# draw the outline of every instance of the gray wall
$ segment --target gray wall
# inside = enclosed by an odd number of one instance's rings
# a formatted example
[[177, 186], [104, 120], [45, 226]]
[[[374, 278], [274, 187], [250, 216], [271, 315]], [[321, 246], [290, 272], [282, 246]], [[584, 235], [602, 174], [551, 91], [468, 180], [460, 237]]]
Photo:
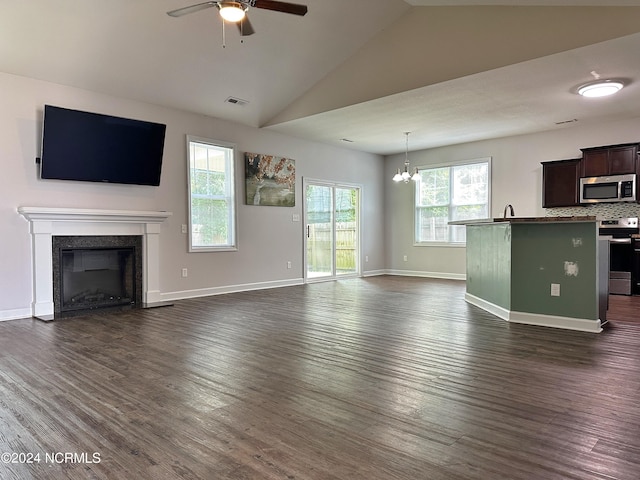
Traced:
[[[0, 224], [2, 228], [2, 247], [0, 251], [0, 319], [27, 317], [32, 299], [31, 249], [27, 221], [15, 212], [18, 206], [74, 207], [172, 211], [173, 215], [163, 226], [161, 238], [161, 290], [166, 298], [179, 298], [302, 280], [303, 224], [291, 221], [293, 212], [302, 215], [302, 177], [360, 184], [363, 188], [363, 222], [362, 254], [370, 259], [363, 267], [364, 274], [385, 272], [464, 279], [466, 250], [462, 247], [416, 247], [413, 243], [413, 187], [390, 181], [395, 169], [402, 165], [404, 154], [383, 158], [377, 156], [305, 141], [212, 118], [22, 77], [0, 73], [0, 165]], [[181, 233], [181, 224], [187, 223], [186, 160], [185, 134], [207, 137], [237, 144], [239, 152], [251, 151], [295, 158], [298, 176], [295, 208], [259, 207], [242, 205], [242, 177], [238, 177], [239, 207], [239, 252], [187, 253], [187, 236]], [[38, 180], [34, 159], [39, 153], [43, 107], [45, 103], [164, 123], [168, 124], [162, 181], [158, 188]], [[492, 157], [492, 216], [500, 216], [505, 203], [514, 204], [517, 216], [540, 216], [546, 214], [541, 206], [541, 161], [578, 157], [583, 147], [640, 141], [640, 118], [621, 121], [562, 128], [543, 133], [464, 144], [410, 153], [412, 166]], [[189, 268], [189, 278], [181, 278], [180, 271]], [[236, 166], [242, 172], [242, 161], [238, 157]], [[286, 269], [286, 261], [292, 261], [293, 269]], [[584, 209], [589, 215], [597, 210]]]
[[[130, 210], [166, 210], [174, 213], [161, 227], [161, 291], [164, 298], [178, 298], [302, 281], [303, 273], [303, 222], [292, 222], [292, 214], [297, 213], [302, 218], [302, 177], [307, 177], [362, 185], [362, 255], [370, 258], [363, 266], [364, 273], [384, 270], [383, 199], [384, 185], [382, 157], [305, 141], [216, 119], [51, 83], [0, 73], [0, 163], [2, 167], [0, 178], [0, 224], [2, 228], [2, 247], [0, 251], [0, 320], [28, 316], [32, 299], [32, 272], [29, 228], [28, 222], [15, 211], [20, 206], [67, 207]], [[48, 104], [158, 122], [167, 124], [164, 160], [160, 187], [154, 187], [39, 180], [34, 159], [40, 155], [43, 104]], [[186, 134], [235, 143], [239, 152], [236, 164], [238, 174], [238, 236], [239, 248], [238, 252], [187, 253], [187, 235], [181, 233], [181, 225], [187, 223], [187, 191]], [[295, 158], [297, 171], [296, 204], [295, 208], [247, 206], [243, 204], [244, 195], [242, 154], [244, 150]], [[181, 268], [188, 268], [188, 278], [181, 278]], [[286, 261], [292, 261], [293, 268], [288, 270]]]
[[[565, 127], [537, 134], [517, 136], [411, 152], [409, 158], [412, 167], [488, 157], [492, 157], [492, 182], [491, 217], [501, 217], [506, 203], [514, 205], [516, 216], [574, 215], [619, 216], [640, 216], [640, 207], [636, 204], [617, 209], [596, 207], [563, 209], [547, 212], [542, 208], [541, 187], [542, 171], [540, 161], [578, 158], [581, 154], [580, 148], [640, 141], [640, 117], [622, 121], [611, 121], [583, 126]], [[413, 186], [390, 181], [397, 168], [402, 166], [405, 157], [403, 153], [385, 158], [385, 262], [386, 268], [394, 273], [455, 278], [464, 278], [466, 249], [462, 247], [440, 246], [414, 246]], [[408, 261], [403, 261], [403, 255], [407, 255]]]

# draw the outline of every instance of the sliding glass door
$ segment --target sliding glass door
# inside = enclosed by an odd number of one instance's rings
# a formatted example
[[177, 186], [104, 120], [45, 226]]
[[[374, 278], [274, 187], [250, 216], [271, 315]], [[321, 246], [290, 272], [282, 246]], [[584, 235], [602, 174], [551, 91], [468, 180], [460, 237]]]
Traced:
[[360, 234], [359, 215], [360, 207], [359, 203], [360, 191], [359, 187], [310, 180], [304, 182], [305, 194], [305, 277], [306, 281], [329, 280], [345, 276], [355, 276], [360, 274], [359, 257], [359, 240]]

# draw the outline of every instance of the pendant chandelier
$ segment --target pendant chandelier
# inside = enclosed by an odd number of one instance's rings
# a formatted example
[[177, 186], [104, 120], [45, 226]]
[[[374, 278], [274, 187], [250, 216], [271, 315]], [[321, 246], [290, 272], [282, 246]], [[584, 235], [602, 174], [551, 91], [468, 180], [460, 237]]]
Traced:
[[409, 134], [412, 132], [404, 132], [406, 136], [405, 163], [404, 161], [404, 171], [401, 172], [400, 168], [397, 169], [397, 173], [393, 177], [393, 181], [397, 182], [404, 181], [404, 183], [408, 183], [410, 179], [414, 181], [419, 181], [420, 177], [417, 166], [414, 170], [413, 175], [409, 173], [409, 161], [408, 157], [409, 147], [408, 143], [409, 139]]

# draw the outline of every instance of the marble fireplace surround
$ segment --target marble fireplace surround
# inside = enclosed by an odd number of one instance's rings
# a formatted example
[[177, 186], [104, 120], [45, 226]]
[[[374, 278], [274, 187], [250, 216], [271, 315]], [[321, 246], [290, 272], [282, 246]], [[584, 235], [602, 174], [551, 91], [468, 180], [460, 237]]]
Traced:
[[142, 303], [148, 306], [161, 302], [159, 286], [160, 262], [159, 237], [161, 225], [172, 213], [161, 211], [137, 211], [34, 207], [18, 207], [18, 212], [30, 222], [30, 230], [32, 242], [33, 287], [34, 297], [31, 308], [32, 316], [44, 320], [54, 319], [52, 240], [56, 235], [75, 236], [142, 235]]

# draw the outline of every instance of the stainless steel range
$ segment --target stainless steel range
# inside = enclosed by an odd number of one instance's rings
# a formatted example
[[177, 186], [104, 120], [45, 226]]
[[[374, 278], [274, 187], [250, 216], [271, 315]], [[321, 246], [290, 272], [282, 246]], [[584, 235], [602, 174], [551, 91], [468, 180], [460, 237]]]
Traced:
[[634, 282], [636, 282], [634, 268], [634, 251], [632, 237], [639, 234], [638, 221], [638, 217], [626, 218], [603, 220], [599, 221], [599, 236], [609, 236], [610, 253], [609, 272], [609, 294], [632, 295]]

